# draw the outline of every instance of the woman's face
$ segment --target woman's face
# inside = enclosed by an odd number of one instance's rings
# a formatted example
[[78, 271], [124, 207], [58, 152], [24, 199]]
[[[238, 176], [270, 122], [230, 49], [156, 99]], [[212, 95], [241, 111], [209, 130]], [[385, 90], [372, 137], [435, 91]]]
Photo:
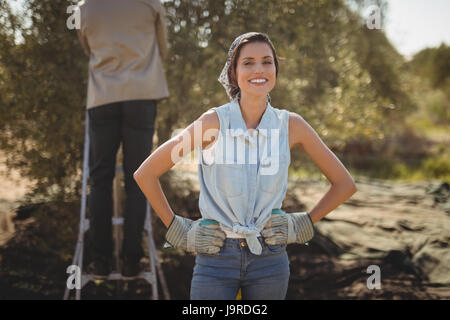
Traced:
[[265, 96], [274, 88], [276, 79], [276, 69], [273, 54], [270, 46], [264, 42], [252, 42], [247, 44], [246, 44], [241, 48], [236, 67], [236, 76], [238, 85], [241, 91], [241, 98], [243, 95], [258, 96]]

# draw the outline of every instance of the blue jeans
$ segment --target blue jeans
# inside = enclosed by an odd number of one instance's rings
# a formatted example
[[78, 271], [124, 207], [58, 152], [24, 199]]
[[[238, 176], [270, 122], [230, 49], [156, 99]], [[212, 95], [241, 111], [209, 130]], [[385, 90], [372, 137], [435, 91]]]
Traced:
[[286, 250], [286, 246], [270, 246], [265, 243], [262, 237], [258, 237], [263, 249], [261, 255], [255, 255], [251, 253], [244, 239], [235, 239], [227, 238], [220, 252], [214, 255], [200, 254], [196, 256], [195, 264], [191, 286], [190, 298], [193, 300], [203, 299], [212, 300], [234, 300], [240, 287], [243, 300], [261, 299], [280, 300], [285, 299], [290, 275], [289, 262]]
[[123, 144], [123, 165], [126, 197], [124, 215], [124, 235], [122, 255], [128, 259], [137, 261], [143, 256], [142, 241], [142, 233], [145, 220], [146, 206], [146, 198], [133, 178], [133, 174], [142, 163], [151, 154], [155, 119], [157, 111], [157, 103], [153, 100], [133, 100], [113, 103], [88, 109], [89, 121], [90, 153], [89, 161], [90, 191], [88, 205], [90, 220], [90, 233], [93, 249], [93, 260], [110, 260], [112, 256], [112, 225], [111, 221], [113, 209], [112, 186], [115, 173], [116, 157], [121, 141]]

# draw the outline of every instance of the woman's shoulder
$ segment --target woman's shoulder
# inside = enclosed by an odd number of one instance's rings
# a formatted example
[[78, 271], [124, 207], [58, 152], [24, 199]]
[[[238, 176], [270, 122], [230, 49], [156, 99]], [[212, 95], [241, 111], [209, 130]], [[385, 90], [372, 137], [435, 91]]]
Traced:
[[203, 113], [198, 120], [201, 122], [202, 128], [202, 136], [207, 130], [212, 130], [206, 136], [214, 139], [209, 141], [207, 144], [202, 146], [204, 151], [210, 144], [217, 140], [222, 126], [225, 128], [227, 127], [227, 121], [229, 110], [230, 103], [228, 103], [217, 107], [211, 108]]
[[230, 111], [231, 106], [233, 102], [234, 101], [230, 101], [230, 102], [224, 104], [217, 107], [214, 107], [209, 110], [214, 110], [219, 114], [228, 114]]
[[203, 113], [201, 117], [206, 123], [209, 127], [219, 129], [221, 121], [224, 121], [227, 117], [230, 111], [229, 110], [231, 103], [232, 102], [230, 102], [220, 106], [211, 108]]
[[290, 126], [292, 124], [307, 124], [306, 120], [299, 114], [295, 112], [287, 110], [288, 112]]
[[288, 131], [290, 136], [299, 137], [303, 137], [310, 127], [306, 120], [299, 114], [284, 108], [283, 109], [279, 108], [272, 107], [273, 111], [275, 112], [279, 119], [282, 119], [288, 123]]
[[289, 125], [290, 129], [297, 128], [295, 129], [300, 130], [304, 128], [307, 123], [301, 115], [297, 113], [292, 111], [288, 111], [289, 123]]
[[219, 117], [216, 111], [215, 112], [215, 108], [211, 108], [203, 113], [198, 120], [201, 121], [203, 128], [203, 132], [204, 130], [213, 129], [219, 129], [220, 125], [220, 122]]
[[289, 112], [289, 135], [293, 145], [298, 144], [302, 144], [305, 142], [313, 141], [313, 137], [317, 134], [310, 124], [299, 114], [295, 112]]
[[301, 115], [295, 112], [289, 110], [285, 108], [281, 108], [273, 107], [272, 105], [272, 110], [275, 112], [278, 117], [285, 117], [290, 120], [288, 121], [290, 122], [305, 121]]

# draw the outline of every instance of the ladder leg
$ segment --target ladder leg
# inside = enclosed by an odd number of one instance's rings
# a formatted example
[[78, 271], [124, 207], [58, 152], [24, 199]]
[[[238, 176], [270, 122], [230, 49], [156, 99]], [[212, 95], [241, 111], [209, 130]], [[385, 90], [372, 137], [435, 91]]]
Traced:
[[151, 241], [152, 251], [154, 252], [153, 256], [155, 261], [156, 267], [158, 274], [159, 280], [160, 280], [163, 291], [164, 297], [166, 300], [170, 300], [170, 296], [163, 271], [159, 259], [157, 255], [157, 251], [154, 242], [153, 238]]
[[[79, 256], [78, 262], [79, 260], [79, 265], [81, 277], [83, 277], [83, 263], [84, 243], [82, 240]], [[78, 289], [76, 289], [76, 300], [80, 300], [81, 298], [81, 290], [82, 288]]]
[[[89, 115], [87, 110], [86, 113], [85, 138], [85, 139], [83, 166], [82, 196], [81, 209], [80, 230], [81, 230], [79, 255], [78, 260], [81, 276], [82, 277], [83, 264], [84, 244], [85, 223], [86, 214], [87, 192], [87, 185], [89, 174], [89, 149], [90, 145], [89, 134]], [[80, 300], [81, 296], [81, 288], [78, 290], [76, 290], [76, 300]]]
[[[89, 137], [89, 115], [86, 109], [85, 116], [85, 131], [83, 164], [82, 179], [82, 195], [80, 213], [79, 234], [77, 242], [74, 256], [72, 264], [80, 267], [80, 271], [82, 271], [82, 260], [84, 241], [83, 241], [85, 230], [86, 202], [87, 182], [89, 175], [89, 148], [90, 144]], [[68, 299], [70, 294], [66, 284], [66, 290], [64, 296], [64, 300]], [[76, 290], [76, 296], [77, 300], [80, 298], [80, 290]]]
[[[78, 258], [79, 250], [79, 241], [78, 239], [76, 246], [75, 253], [72, 260], [72, 265], [76, 265], [76, 262]], [[70, 293], [69, 289], [66, 281], [66, 286], [63, 299], [66, 300], [68, 300]]]
[[154, 241], [153, 236], [151, 220], [151, 207], [147, 200], [147, 216], [146, 218], [148, 238], [148, 244], [149, 256], [150, 262], [153, 267], [152, 271], [154, 272], [155, 270], [154, 266], [156, 265], [156, 267], [161, 284], [165, 300], [170, 300], [170, 296], [163, 272], [159, 259]]
[[[114, 216], [117, 220], [122, 216], [121, 196], [120, 187], [120, 179], [119, 174], [123, 171], [122, 166], [118, 165], [116, 166], [115, 175], [113, 188], [114, 200]], [[114, 229], [114, 241], [115, 269], [117, 273], [120, 273], [120, 256], [121, 240], [119, 226], [117, 225], [113, 225]], [[116, 297], [120, 299], [121, 293], [122, 285], [121, 281], [116, 281]], [[120, 154], [122, 147], [120, 147], [118, 154]]]
[[[81, 288], [76, 290], [75, 299], [80, 301], [82, 288], [89, 282], [95, 280], [92, 274], [83, 274], [84, 236], [89, 227], [89, 221], [86, 217], [87, 189], [87, 183], [89, 175], [89, 118], [88, 112], [86, 110], [85, 138], [84, 151], [82, 181], [82, 194], [80, 214], [79, 234], [72, 263], [80, 268], [81, 278]], [[148, 248], [150, 268], [150, 273], [145, 272], [139, 277], [146, 280], [152, 287], [152, 299], [158, 299], [158, 292], [156, 271], [159, 276], [165, 299], [169, 300], [170, 296], [154, 242], [151, 221], [151, 207], [147, 200], [146, 225], [148, 240]], [[119, 287], [122, 276], [120, 272], [120, 231], [115, 229], [115, 238], [116, 242], [115, 251], [116, 272], [109, 275], [107, 280], [119, 280], [116, 287], [119, 295]], [[120, 218], [120, 207], [119, 181], [116, 174], [114, 185], [115, 189], [114, 196], [114, 216], [113, 220], [120, 220], [122, 221], [114, 224], [123, 224], [123, 218]], [[66, 286], [64, 297], [65, 300], [69, 299], [70, 291]]]
[[152, 297], [153, 301], [158, 299], [158, 294], [157, 283], [155, 269], [155, 262], [154, 258], [155, 254], [152, 249], [151, 244], [151, 240], [153, 239], [151, 230], [152, 230], [151, 226], [150, 211], [150, 206], [147, 200], [146, 203], [146, 224], [147, 224], [146, 228], [148, 232], [148, 238], [147, 236], [149, 257], [150, 270], [153, 275], [155, 275], [155, 280], [152, 284]]

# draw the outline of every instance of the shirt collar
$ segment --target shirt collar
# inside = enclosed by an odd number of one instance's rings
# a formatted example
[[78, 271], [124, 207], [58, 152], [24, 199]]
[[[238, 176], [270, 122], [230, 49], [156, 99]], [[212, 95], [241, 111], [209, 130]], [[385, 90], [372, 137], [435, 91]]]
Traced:
[[[231, 136], [237, 136], [244, 135], [249, 136], [247, 127], [243, 118], [239, 104], [238, 99], [234, 99], [236, 100], [231, 101], [230, 112], [231, 110], [230, 118]], [[256, 129], [258, 133], [263, 135], [267, 137], [269, 135], [269, 131], [274, 128], [274, 114], [273, 109], [269, 102], [267, 102], [267, 105], [259, 124]]]

